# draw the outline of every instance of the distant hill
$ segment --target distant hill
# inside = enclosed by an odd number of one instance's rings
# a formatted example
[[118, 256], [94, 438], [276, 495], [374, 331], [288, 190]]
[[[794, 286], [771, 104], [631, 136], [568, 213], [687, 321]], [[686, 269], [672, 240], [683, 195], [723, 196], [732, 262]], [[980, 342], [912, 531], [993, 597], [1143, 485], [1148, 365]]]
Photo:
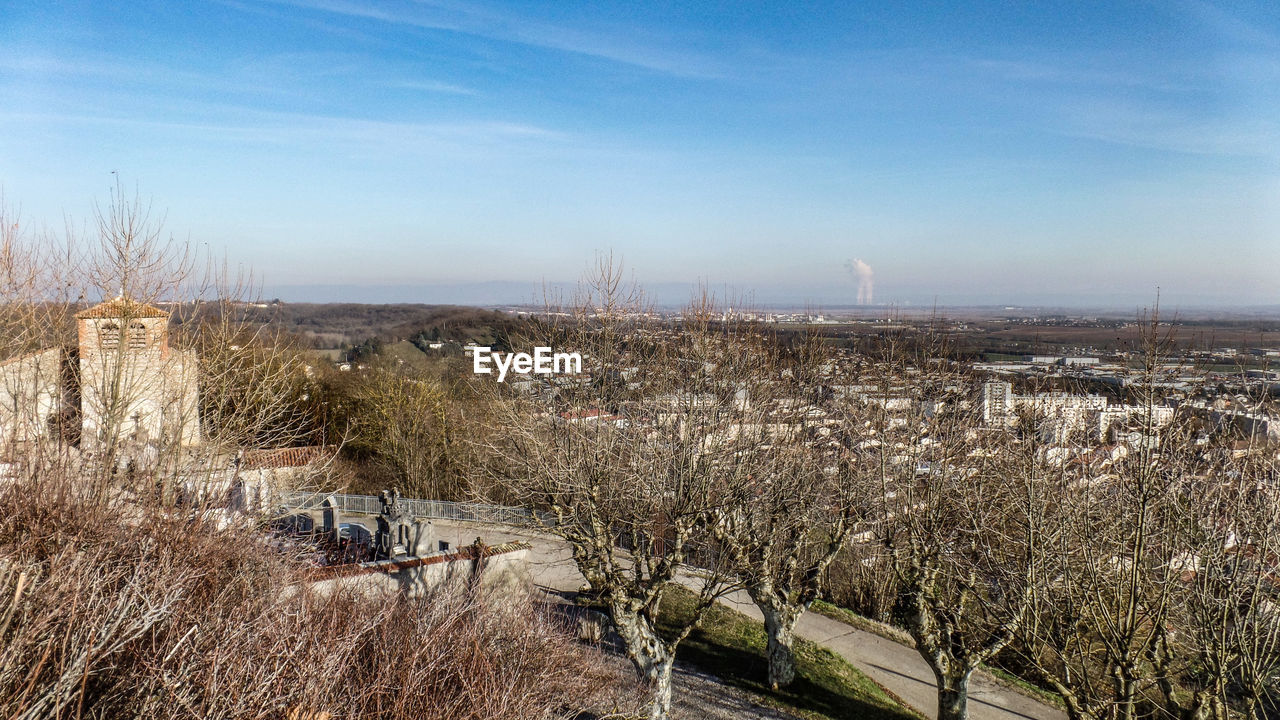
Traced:
[[[469, 343], [505, 347], [508, 339], [525, 321], [510, 314], [478, 308], [450, 305], [336, 303], [332, 304], [281, 303], [256, 310], [262, 319], [271, 321], [296, 335], [313, 348], [323, 350], [348, 348], [373, 341], [388, 346], [406, 341], [425, 350], [430, 342], [440, 342], [462, 345]], [[397, 353], [406, 352], [406, 347], [399, 346]]]

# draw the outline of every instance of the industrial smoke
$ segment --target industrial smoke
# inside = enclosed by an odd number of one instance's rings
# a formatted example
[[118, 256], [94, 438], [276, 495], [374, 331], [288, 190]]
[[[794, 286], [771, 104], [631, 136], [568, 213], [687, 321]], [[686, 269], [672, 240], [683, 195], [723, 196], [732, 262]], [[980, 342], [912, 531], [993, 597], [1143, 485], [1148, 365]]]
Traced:
[[868, 264], [859, 259], [852, 259], [845, 262], [845, 268], [855, 277], [857, 284], [857, 302], [861, 305], [871, 304], [873, 300], [873, 270]]

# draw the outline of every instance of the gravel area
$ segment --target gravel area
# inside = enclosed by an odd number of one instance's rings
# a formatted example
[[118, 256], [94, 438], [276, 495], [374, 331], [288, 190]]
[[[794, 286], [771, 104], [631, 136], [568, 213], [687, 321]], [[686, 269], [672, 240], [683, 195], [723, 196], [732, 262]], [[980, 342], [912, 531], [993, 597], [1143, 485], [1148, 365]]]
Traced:
[[730, 720], [740, 719], [749, 720], [798, 720], [799, 716], [760, 704], [754, 695], [743, 689], [723, 684], [718, 678], [691, 668], [682, 668], [677, 664], [675, 682], [676, 695], [672, 712], [676, 717], [691, 720], [702, 718]]
[[[723, 684], [718, 678], [677, 662], [673, 678], [674, 687], [672, 717], [676, 720], [800, 720], [798, 716], [760, 704], [754, 695], [742, 689]], [[579, 720], [646, 717], [645, 689], [636, 682], [633, 667], [624, 657], [610, 653], [607, 660], [617, 671], [618, 685], [604, 691], [592, 714], [584, 714]]]

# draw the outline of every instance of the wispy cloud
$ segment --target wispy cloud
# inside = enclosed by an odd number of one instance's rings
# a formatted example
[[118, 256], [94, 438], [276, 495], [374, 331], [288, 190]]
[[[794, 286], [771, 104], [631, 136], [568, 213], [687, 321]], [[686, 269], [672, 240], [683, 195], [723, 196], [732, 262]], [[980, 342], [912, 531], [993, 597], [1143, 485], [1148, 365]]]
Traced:
[[447, 83], [431, 81], [390, 80], [377, 83], [382, 87], [390, 89], [399, 89], [419, 91], [429, 93], [452, 94], [456, 95], [477, 96], [479, 92], [471, 88]]
[[[1258, 89], [1269, 85], [1264, 79], [1280, 78], [1280, 63], [1267, 54], [1244, 52], [1223, 56], [1217, 64], [1171, 63], [1157, 71], [1139, 71], [1087, 53], [1069, 56], [1045, 54], [1017, 59], [990, 57], [937, 57], [925, 65], [936, 67], [936, 76], [954, 78], [952, 90], [972, 94], [975, 87], [983, 87], [994, 103], [1024, 114], [1046, 131], [1060, 135], [1176, 153], [1223, 157], [1280, 159], [1280, 120], [1256, 108], [1274, 103], [1280, 93], [1258, 93]], [[1246, 99], [1239, 95], [1240, 86], [1253, 90]]]
[[1189, 82], [1187, 78], [1170, 75], [1163, 76], [1150, 73], [1127, 72], [1110, 67], [1098, 67], [1096, 60], [1087, 57], [1030, 59], [1005, 59], [989, 57], [956, 57], [943, 62], [953, 62], [960, 68], [1001, 82], [1033, 84], [1044, 86], [1087, 88], [1145, 89], [1160, 92], [1181, 92], [1203, 89], [1205, 85]]
[[[562, 143], [570, 138], [563, 133], [534, 125], [494, 120], [422, 123], [380, 121], [312, 114], [264, 112], [250, 108], [221, 106], [205, 108], [209, 120], [158, 119], [97, 114], [0, 112], [0, 119], [10, 123], [23, 123], [129, 127], [196, 135], [207, 141], [224, 141], [295, 146], [308, 149], [325, 148], [332, 150], [382, 149], [399, 153], [434, 153], [541, 143]], [[239, 122], [224, 122], [217, 118], [238, 116]]]
[[1194, 117], [1123, 102], [1094, 100], [1071, 107], [1061, 114], [1059, 130], [1062, 134], [1143, 148], [1195, 155], [1280, 160], [1280, 123], [1258, 118]]
[[177, 84], [213, 80], [207, 74], [170, 68], [150, 63], [146, 64], [133, 63], [96, 57], [60, 57], [49, 54], [18, 52], [0, 52], [0, 71], [4, 71], [11, 76], [50, 77], [83, 77], [117, 81], [128, 79], [137, 82], [161, 82]]
[[226, 62], [222, 68], [194, 70], [152, 61], [141, 61], [100, 55], [78, 54], [57, 55], [38, 53], [0, 53], [0, 71], [6, 72], [8, 81], [29, 78], [46, 82], [55, 77], [62, 88], [72, 81], [83, 80], [118, 93], [127, 87], [143, 87], [184, 90], [193, 87], [233, 94], [268, 94], [295, 97], [304, 92], [304, 79], [337, 76], [345, 71], [331, 62], [336, 55], [328, 56], [322, 64], [320, 54], [308, 58], [301, 54], [246, 57]]
[[221, 69], [193, 70], [156, 63], [81, 56], [58, 57], [38, 54], [0, 52], [0, 71], [14, 78], [37, 78], [84, 79], [118, 88], [122, 86], [146, 86], [181, 89], [195, 87], [236, 95], [266, 95], [295, 98], [323, 93], [322, 84], [344, 81], [348, 78], [360, 78], [359, 82], [389, 89], [464, 96], [480, 96], [477, 90], [462, 85], [435, 80], [400, 77], [371, 67], [366, 58], [356, 54], [327, 52], [302, 52], [247, 55], [224, 61]]
[[1202, 0], [1183, 0], [1176, 5], [1188, 15], [1229, 43], [1260, 48], [1280, 49], [1280, 36], [1223, 9]]
[[727, 72], [723, 64], [706, 56], [658, 44], [648, 44], [637, 41], [635, 32], [598, 33], [499, 12], [468, 3], [362, 3], [339, 0], [266, 0], [318, 11], [424, 29], [453, 32], [598, 58], [675, 76], [702, 78], [722, 77]]

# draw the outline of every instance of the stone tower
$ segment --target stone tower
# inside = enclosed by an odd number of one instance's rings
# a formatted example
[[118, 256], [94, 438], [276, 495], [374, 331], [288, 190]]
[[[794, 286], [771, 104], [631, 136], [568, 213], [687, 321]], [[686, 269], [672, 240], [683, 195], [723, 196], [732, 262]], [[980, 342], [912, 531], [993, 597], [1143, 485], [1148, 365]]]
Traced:
[[154, 443], [192, 445], [200, 440], [195, 359], [189, 352], [170, 350], [168, 323], [169, 312], [122, 296], [77, 313], [80, 403], [82, 426], [80, 439], [82, 448], [93, 450], [113, 439], [119, 444], [143, 447]]

